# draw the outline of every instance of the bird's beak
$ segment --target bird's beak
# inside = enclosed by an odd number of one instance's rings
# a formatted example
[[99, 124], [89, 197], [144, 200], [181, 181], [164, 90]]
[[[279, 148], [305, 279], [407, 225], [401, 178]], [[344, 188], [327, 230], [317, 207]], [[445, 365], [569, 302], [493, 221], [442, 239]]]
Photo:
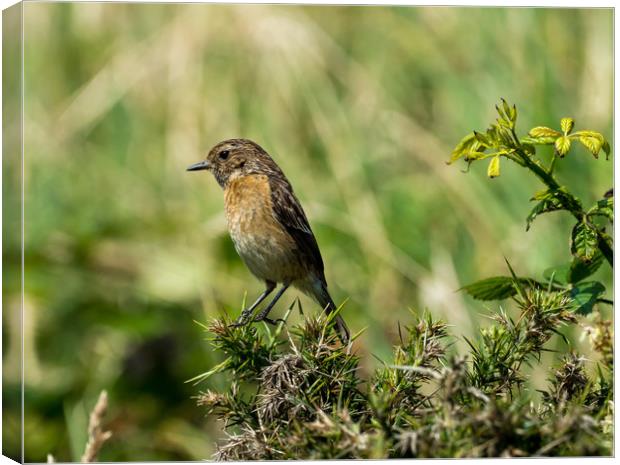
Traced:
[[208, 161], [204, 160], [193, 164], [189, 166], [186, 170], [189, 171], [210, 170], [210, 165]]

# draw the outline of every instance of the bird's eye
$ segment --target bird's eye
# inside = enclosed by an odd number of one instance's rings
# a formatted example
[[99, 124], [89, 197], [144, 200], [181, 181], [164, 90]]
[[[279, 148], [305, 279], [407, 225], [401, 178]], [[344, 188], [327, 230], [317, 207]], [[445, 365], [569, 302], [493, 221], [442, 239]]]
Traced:
[[228, 157], [230, 153], [229, 150], [224, 150], [219, 153], [219, 158], [222, 160], [226, 160]]

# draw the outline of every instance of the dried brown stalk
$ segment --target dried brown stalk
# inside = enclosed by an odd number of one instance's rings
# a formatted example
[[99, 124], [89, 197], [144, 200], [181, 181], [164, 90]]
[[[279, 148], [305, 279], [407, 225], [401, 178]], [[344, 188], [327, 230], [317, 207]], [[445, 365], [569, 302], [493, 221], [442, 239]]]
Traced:
[[88, 430], [88, 440], [86, 444], [84, 453], [81, 459], [81, 463], [89, 463], [96, 462], [100, 450], [103, 445], [113, 434], [109, 431], [103, 431], [102, 426], [102, 422], [107, 410], [108, 402], [107, 393], [104, 389], [101, 393], [95, 406], [90, 415]]

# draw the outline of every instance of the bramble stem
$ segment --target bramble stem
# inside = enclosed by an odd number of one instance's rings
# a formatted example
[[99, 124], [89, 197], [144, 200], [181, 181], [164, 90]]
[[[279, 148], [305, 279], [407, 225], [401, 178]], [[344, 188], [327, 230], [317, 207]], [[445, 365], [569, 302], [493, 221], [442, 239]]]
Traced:
[[[512, 134], [517, 144], [516, 152], [520, 157], [524, 166], [534, 173], [546, 186], [553, 190], [560, 189], [560, 185], [552, 174], [553, 163], [548, 171], [543, 168], [539, 163], [534, 160], [523, 150], [513, 128]], [[582, 221], [586, 214], [582, 208], [576, 206], [580, 204], [575, 197], [569, 192], [565, 191], [568, 202], [561, 198], [564, 208], [572, 214], [578, 221]], [[599, 228], [595, 228], [597, 236], [599, 249], [613, 270], [613, 251], [609, 244], [605, 238], [603, 233]]]

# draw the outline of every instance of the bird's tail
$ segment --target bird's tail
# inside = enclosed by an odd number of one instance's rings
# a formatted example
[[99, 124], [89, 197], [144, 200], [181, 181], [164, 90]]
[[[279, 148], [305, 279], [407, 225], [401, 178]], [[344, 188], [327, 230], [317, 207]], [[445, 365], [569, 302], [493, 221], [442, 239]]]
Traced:
[[[314, 294], [314, 296], [329, 316], [337, 308], [328, 291], [326, 283], [322, 282], [320, 288]], [[348, 344], [350, 337], [350, 332], [343, 318], [339, 314], [335, 316], [335, 320], [341, 342], [344, 344]]]

